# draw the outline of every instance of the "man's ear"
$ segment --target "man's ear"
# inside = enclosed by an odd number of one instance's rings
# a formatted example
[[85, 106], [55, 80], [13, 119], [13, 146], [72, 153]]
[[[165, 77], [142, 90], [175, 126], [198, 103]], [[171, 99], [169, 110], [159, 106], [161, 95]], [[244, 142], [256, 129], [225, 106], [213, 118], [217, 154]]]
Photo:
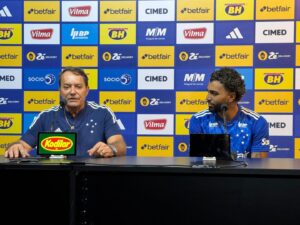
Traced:
[[234, 92], [230, 92], [229, 95], [229, 99], [228, 99], [230, 103], [236, 101], [236, 93]]

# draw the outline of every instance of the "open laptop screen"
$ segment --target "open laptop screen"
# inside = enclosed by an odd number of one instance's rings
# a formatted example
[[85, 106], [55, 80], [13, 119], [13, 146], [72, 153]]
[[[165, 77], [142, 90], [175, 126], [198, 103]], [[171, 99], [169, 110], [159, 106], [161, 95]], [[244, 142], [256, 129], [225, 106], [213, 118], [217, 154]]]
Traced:
[[77, 133], [73, 132], [59, 132], [61, 133], [53, 132], [39, 132], [38, 135], [37, 154], [40, 155], [44, 156], [51, 155], [76, 155], [76, 147]]
[[228, 134], [190, 134], [190, 156], [203, 157], [216, 157], [216, 159], [228, 160], [232, 160], [231, 156], [230, 147], [230, 135]]

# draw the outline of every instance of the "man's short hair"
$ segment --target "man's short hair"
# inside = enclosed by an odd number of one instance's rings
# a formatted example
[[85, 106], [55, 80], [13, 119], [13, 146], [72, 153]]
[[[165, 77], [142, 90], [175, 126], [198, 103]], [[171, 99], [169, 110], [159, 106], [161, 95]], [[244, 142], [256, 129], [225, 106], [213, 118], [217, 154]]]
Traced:
[[78, 75], [82, 77], [86, 86], [88, 87], [88, 79], [87, 75], [84, 71], [83, 69], [76, 67], [67, 67], [63, 69], [59, 75], [59, 88], [61, 85], [61, 77], [64, 73], [69, 71], [70, 72], [71, 72], [76, 75]]
[[216, 71], [211, 74], [210, 82], [215, 81], [219, 81], [224, 86], [225, 90], [229, 91], [230, 92], [234, 92], [236, 96], [236, 99], [235, 99], [237, 102], [242, 98], [246, 91], [245, 88], [245, 83], [240, 74], [235, 70], [231, 68], [225, 67]]

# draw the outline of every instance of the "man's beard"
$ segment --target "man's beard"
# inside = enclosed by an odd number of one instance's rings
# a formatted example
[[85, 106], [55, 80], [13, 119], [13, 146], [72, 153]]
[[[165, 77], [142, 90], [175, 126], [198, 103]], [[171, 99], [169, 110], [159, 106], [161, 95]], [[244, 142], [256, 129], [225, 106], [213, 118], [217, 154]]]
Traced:
[[[218, 104], [211, 106], [209, 106], [208, 110], [213, 113], [217, 113], [222, 111], [224, 106], [225, 105], [227, 104], [221, 103], [223, 104]], [[225, 112], [227, 110], [226, 108]]]

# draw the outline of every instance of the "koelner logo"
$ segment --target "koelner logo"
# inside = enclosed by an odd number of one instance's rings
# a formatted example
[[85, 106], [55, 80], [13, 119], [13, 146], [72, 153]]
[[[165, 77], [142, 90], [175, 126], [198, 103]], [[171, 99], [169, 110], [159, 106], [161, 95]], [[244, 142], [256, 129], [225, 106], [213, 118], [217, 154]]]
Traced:
[[90, 15], [91, 10], [91, 6], [87, 5], [88, 6], [83, 6], [71, 7], [68, 9], [69, 13], [70, 16], [79, 17], [86, 17]]
[[30, 32], [32, 39], [38, 39], [40, 40], [51, 39], [51, 38], [53, 34], [53, 30], [52, 28], [49, 28], [45, 29], [39, 29], [31, 30]]
[[187, 29], [184, 30], [184, 37], [188, 39], [201, 39], [205, 37], [207, 29], [204, 26], [203, 28], [199, 28]]
[[165, 119], [155, 119], [151, 120], [145, 120], [144, 123], [145, 129], [152, 130], [161, 130], [165, 129], [167, 122], [167, 120]]

